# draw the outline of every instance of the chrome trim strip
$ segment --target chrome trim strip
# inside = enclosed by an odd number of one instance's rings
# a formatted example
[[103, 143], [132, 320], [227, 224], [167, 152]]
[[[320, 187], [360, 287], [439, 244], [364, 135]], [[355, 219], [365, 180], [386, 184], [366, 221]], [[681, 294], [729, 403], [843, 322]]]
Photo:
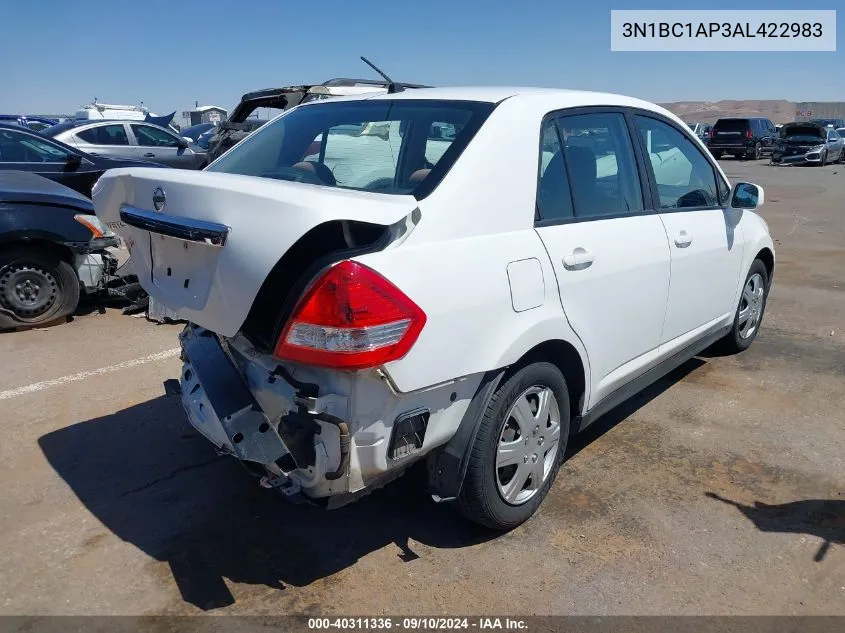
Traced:
[[123, 204], [120, 209], [120, 218], [125, 224], [154, 233], [187, 241], [196, 242], [218, 247], [224, 247], [230, 228], [222, 224], [195, 219], [188, 219], [163, 213], [150, 211]]

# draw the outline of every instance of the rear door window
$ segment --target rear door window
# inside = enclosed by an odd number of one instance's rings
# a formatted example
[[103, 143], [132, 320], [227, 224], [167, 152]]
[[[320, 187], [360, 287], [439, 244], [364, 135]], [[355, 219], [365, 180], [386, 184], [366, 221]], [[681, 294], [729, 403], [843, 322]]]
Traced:
[[574, 211], [568, 178], [563, 156], [563, 150], [554, 120], [549, 118], [544, 124], [542, 129], [538, 178], [537, 203], [535, 221], [555, 221], [573, 219]]
[[130, 145], [123, 124], [115, 124], [113, 125], [97, 126], [80, 131], [75, 134], [76, 137], [86, 143], [94, 145], [117, 145], [115, 146]]
[[561, 143], [568, 180], [572, 193], [575, 217], [580, 218], [616, 216], [644, 210], [643, 201], [633, 150], [624, 117], [621, 113], [591, 113], [558, 117], [556, 122]]

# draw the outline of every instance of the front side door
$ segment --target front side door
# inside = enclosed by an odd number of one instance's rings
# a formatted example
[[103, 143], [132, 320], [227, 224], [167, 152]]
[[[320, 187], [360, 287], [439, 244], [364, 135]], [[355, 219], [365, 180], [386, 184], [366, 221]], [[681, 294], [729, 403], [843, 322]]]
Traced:
[[79, 129], [73, 133], [73, 142], [80, 149], [92, 155], [116, 159], [126, 159], [135, 158], [135, 153], [130, 144], [125, 124], [121, 123], [111, 123], [107, 124], [97, 124]]
[[656, 363], [669, 286], [669, 251], [662, 223], [643, 198], [644, 182], [639, 169], [623, 111], [586, 109], [545, 120], [542, 136], [536, 226], [552, 261], [566, 318], [586, 347], [591, 369], [589, 407]]
[[188, 149], [180, 147], [179, 138], [160, 128], [149, 125], [132, 123], [130, 126], [136, 140], [136, 157], [140, 159], [158, 163], [178, 168], [193, 168], [193, 155]]
[[711, 162], [687, 134], [668, 120], [655, 114], [638, 114], [634, 116], [644, 154], [649, 158], [648, 169], [653, 198], [660, 209], [659, 217], [664, 225], [671, 255], [671, 279], [666, 315], [661, 337], [661, 344], [679, 347], [703, 330], [714, 329], [733, 314], [735, 293], [739, 279], [743, 253], [743, 239], [740, 225], [741, 212], [728, 208], [729, 189]]

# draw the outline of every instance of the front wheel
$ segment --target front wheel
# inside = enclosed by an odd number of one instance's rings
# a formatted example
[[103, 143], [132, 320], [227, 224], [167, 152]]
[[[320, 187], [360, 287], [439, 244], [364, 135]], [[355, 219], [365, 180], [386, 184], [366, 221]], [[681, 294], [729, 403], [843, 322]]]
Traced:
[[733, 324], [729, 333], [719, 342], [724, 352], [731, 353], [738, 353], [748, 348], [756, 338], [762, 321], [769, 289], [768, 273], [765, 266], [761, 260], [756, 259], [752, 264], [747, 275], [738, 306], [736, 310]]
[[550, 363], [539, 362], [523, 367], [498, 387], [482, 417], [476, 438], [468, 448], [468, 467], [457, 503], [458, 510], [468, 518], [487, 527], [498, 530], [512, 529], [531, 517], [543, 501], [558, 473], [567, 445], [570, 427], [569, 398], [566, 382], [560, 370]]
[[24, 325], [39, 325], [70, 313], [76, 308], [80, 293], [78, 277], [71, 265], [50, 251], [33, 248], [14, 248], [0, 253], [0, 328], [6, 329]]
[[826, 165], [827, 161], [827, 152], [825, 151], [821, 153], [820, 162], [820, 167], [824, 167]]

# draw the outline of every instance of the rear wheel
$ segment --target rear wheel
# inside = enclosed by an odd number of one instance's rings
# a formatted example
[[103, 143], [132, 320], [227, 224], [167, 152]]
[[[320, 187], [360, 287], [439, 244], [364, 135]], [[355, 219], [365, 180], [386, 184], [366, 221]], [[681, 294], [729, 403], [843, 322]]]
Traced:
[[556, 366], [544, 361], [523, 367], [497, 389], [482, 417], [475, 441], [468, 449], [468, 467], [457, 503], [459, 511], [473, 521], [497, 530], [512, 529], [532, 516], [542, 502], [556, 477], [566, 449], [570, 424], [568, 391], [564, 377]]
[[46, 250], [31, 248], [15, 248], [0, 253], [0, 328], [11, 328], [22, 325], [38, 325], [70, 313], [76, 308], [80, 294], [78, 278], [74, 269], [57, 255]]
[[767, 270], [762, 261], [758, 259], [752, 263], [747, 276], [735, 314], [734, 322], [730, 331], [719, 343], [723, 351], [729, 353], [736, 353], [747, 349], [755, 339], [761, 325], [766, 303], [769, 287]]
[[762, 146], [760, 142], [757, 142], [754, 148], [754, 158], [755, 160], [759, 160], [761, 158], [762, 154]]

